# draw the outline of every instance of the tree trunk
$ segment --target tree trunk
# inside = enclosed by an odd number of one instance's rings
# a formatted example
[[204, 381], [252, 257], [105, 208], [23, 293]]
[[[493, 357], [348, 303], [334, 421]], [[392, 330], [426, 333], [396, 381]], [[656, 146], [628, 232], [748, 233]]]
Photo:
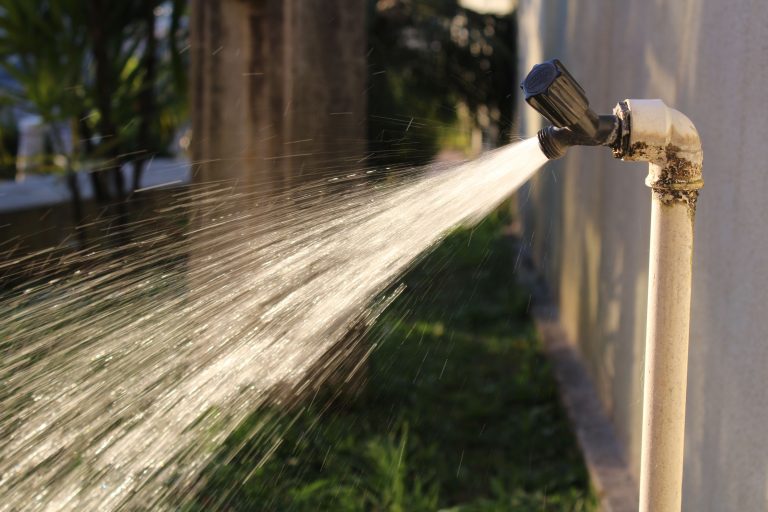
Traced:
[[111, 64], [107, 46], [107, 35], [104, 30], [106, 26], [103, 22], [108, 7], [103, 0], [90, 0], [89, 32], [92, 44], [95, 74], [96, 104], [100, 114], [99, 123], [99, 128], [102, 137], [108, 139], [105, 146], [109, 148], [106, 155], [109, 166], [104, 172], [109, 172], [117, 198], [122, 200], [124, 196], [124, 186], [120, 163], [118, 157], [117, 138], [117, 131], [113, 120], [111, 103], [112, 93], [114, 86], [112, 82]]
[[[366, 83], [365, 0], [191, 0], [191, 114], [193, 125], [192, 155], [194, 179], [197, 183], [223, 181], [249, 192], [235, 205], [237, 194], [229, 194], [211, 216], [219, 218], [270, 202], [259, 200], [268, 195], [325, 175], [346, 173], [359, 166], [365, 152]], [[211, 258], [228, 251], [237, 251], [244, 240], [232, 236], [232, 226], [197, 212], [194, 221], [210, 241], [192, 249], [190, 260], [190, 289], [193, 295], [207, 289], [211, 278], [225, 286], [226, 279], [241, 279], [237, 274], [214, 275], [218, 269], [211, 266]], [[266, 230], [274, 220], [266, 205], [248, 222], [264, 224]], [[353, 336], [337, 344], [336, 350], [344, 350], [357, 339]]]
[[365, 151], [366, 69], [365, 2], [357, 0], [223, 0], [215, 2], [193, 0], [191, 20], [191, 114], [193, 122], [192, 159], [200, 163], [195, 179], [199, 182], [228, 178], [250, 183], [267, 183], [278, 188], [294, 185], [317, 173], [339, 173], [357, 166]]
[[138, 139], [138, 149], [147, 151], [144, 155], [135, 160], [133, 165], [134, 169], [132, 187], [132, 191], [139, 189], [143, 172], [150, 156], [150, 147], [154, 146], [151, 140], [153, 122], [156, 114], [154, 89], [156, 60], [156, 48], [154, 4], [153, 0], [144, 0], [144, 21], [147, 32], [146, 44], [143, 62], [145, 70], [144, 87], [139, 98], [140, 120]]
[[76, 173], [68, 163], [66, 171], [66, 177], [67, 185], [69, 189], [71, 198], [71, 203], [73, 218], [73, 225], [77, 238], [80, 250], [86, 246], [86, 237], [85, 232], [81, 227], [83, 220], [83, 214], [82, 199]]

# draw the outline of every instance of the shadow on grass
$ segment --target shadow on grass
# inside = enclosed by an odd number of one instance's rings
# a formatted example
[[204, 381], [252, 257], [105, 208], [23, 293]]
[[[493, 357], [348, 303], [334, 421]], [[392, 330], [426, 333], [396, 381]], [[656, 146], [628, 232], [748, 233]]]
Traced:
[[205, 474], [206, 481], [187, 510], [363, 511], [527, 511], [540, 510], [585, 511], [596, 509], [584, 466], [557, 397], [555, 383], [527, 315], [528, 295], [516, 285], [513, 270], [517, 256], [513, 242], [502, 233], [507, 220], [501, 210], [472, 230], [460, 230], [449, 237], [403, 279], [406, 289], [378, 320], [361, 343], [363, 347], [375, 347], [356, 380], [363, 383], [355, 394], [345, 393], [340, 384], [327, 386], [288, 412], [271, 410], [258, 411], [238, 429]]

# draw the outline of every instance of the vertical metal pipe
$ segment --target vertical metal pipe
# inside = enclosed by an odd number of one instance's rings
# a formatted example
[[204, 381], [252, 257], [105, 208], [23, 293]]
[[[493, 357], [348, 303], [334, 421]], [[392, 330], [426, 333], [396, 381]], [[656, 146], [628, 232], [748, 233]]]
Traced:
[[681, 509], [688, 351], [691, 293], [694, 207], [686, 201], [677, 200], [661, 190], [653, 189], [652, 206], [648, 302], [643, 403], [643, 418], [640, 485], [640, 512], [675, 512]]
[[649, 173], [646, 183], [652, 190], [652, 207], [645, 368], [644, 375], [640, 486], [640, 512], [677, 512], [681, 509], [688, 354], [691, 297], [694, 221], [699, 189], [703, 186], [701, 141], [693, 124], [687, 117], [658, 100], [624, 100], [614, 111], [622, 123], [621, 146], [613, 152], [623, 160], [649, 161]]
[[[649, 174], [646, 182], [652, 189], [652, 209], [648, 301], [641, 457], [640, 512], [677, 512], [681, 509], [688, 351], [692, 276], [693, 227], [699, 188], [703, 186], [701, 141], [694, 125], [685, 115], [666, 106], [661, 99], [645, 100], [627, 99], [616, 106], [613, 116], [597, 116], [590, 110], [584, 92], [558, 60], [536, 65], [523, 82], [527, 102], [551, 120], [554, 126], [539, 131], [538, 138], [543, 153], [550, 159], [562, 156], [569, 145], [610, 144], [615, 157], [625, 160], [649, 162]], [[599, 125], [598, 120], [603, 122], [602, 136], [597, 137]]]

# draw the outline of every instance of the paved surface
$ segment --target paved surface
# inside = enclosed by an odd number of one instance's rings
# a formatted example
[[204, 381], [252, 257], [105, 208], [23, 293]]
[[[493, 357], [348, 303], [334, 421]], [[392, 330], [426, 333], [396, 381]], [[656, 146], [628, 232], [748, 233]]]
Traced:
[[[21, 182], [0, 180], [0, 213], [26, 210], [56, 205], [70, 200], [70, 195], [64, 175], [29, 175]], [[164, 158], [156, 158], [150, 162], [142, 177], [141, 189], [159, 188], [165, 186], [172, 186], [188, 183], [191, 178], [190, 166], [187, 160]], [[87, 172], [78, 172], [77, 176], [83, 200], [87, 200], [93, 198], [93, 189]], [[125, 183], [131, 183], [133, 174], [131, 166], [126, 166], [123, 170]]]

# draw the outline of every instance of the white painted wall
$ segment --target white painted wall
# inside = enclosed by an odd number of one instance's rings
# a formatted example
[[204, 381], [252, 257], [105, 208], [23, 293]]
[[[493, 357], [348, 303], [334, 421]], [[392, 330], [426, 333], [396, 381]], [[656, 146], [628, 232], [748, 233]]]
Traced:
[[[768, 163], [764, 154], [768, 146], [768, 0], [520, 0], [521, 77], [536, 62], [558, 56], [585, 88], [597, 112], [607, 112], [623, 98], [659, 98], [690, 116], [703, 139], [705, 184], [697, 213], [683, 510], [690, 511], [768, 511]], [[634, 474], [638, 474], [650, 193], [644, 185], [645, 165], [613, 161], [608, 151], [578, 147], [561, 162], [543, 170], [520, 198], [534, 251], [558, 297], [564, 327], [585, 356], [602, 398], [623, 440]], [[532, 110], [521, 106], [523, 127], [533, 134], [542, 121]]]

